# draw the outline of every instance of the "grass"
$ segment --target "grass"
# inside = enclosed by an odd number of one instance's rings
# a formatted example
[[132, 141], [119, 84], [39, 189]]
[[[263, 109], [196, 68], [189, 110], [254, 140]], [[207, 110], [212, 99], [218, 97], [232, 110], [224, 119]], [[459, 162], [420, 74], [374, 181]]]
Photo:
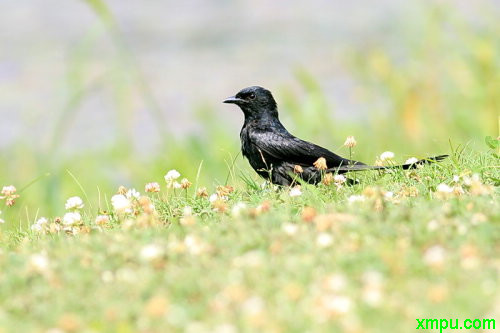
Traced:
[[[328, 102], [327, 93], [306, 67], [295, 71], [298, 89], [287, 85], [275, 90], [282, 120], [294, 134], [328, 147], [346, 157], [350, 154], [341, 144], [347, 135], [354, 135], [358, 142], [353, 158], [370, 163], [384, 150], [394, 151], [399, 160], [452, 152], [449, 160], [410, 172], [358, 173], [360, 184], [353, 186], [301, 186], [301, 196], [290, 197], [290, 190], [265, 186], [239, 154], [238, 130], [223, 122], [214, 102], [207, 102], [193, 111], [204, 130], [178, 139], [169, 133], [161, 108], [104, 0], [85, 0], [101, 23], [89, 27], [88, 33], [67, 55], [67, 75], [51, 80], [62, 99], [43, 105], [53, 127], [36, 140], [42, 143], [34, 149], [30, 132], [14, 145], [4, 148], [0, 157], [0, 185], [16, 185], [20, 197], [12, 208], [1, 204], [0, 245], [0, 332], [98, 332], [205, 332], [269, 331], [276, 332], [409, 332], [417, 328], [417, 318], [498, 318], [499, 163], [498, 154], [499, 63], [496, 12], [486, 10], [476, 26], [446, 3], [418, 6], [408, 22], [389, 22], [383, 31], [391, 31], [398, 44], [365, 43], [370, 34], [338, 51], [343, 60], [342, 67], [356, 82], [356, 101], [370, 109], [362, 117], [346, 117]], [[69, 133], [79, 131], [75, 119], [83, 102], [97, 92], [106, 96], [112, 105], [114, 141], [91, 152], [64, 146]], [[138, 109], [148, 110], [162, 142], [148, 155], [134, 149], [131, 128]], [[133, 213], [118, 213], [110, 201], [119, 185], [141, 189], [152, 180], [161, 183], [161, 191], [132, 201]], [[83, 198], [82, 221], [60, 232], [66, 198], [77, 195]], [[194, 184], [187, 190], [166, 188], [162, 175], [174, 167]], [[223, 197], [213, 201], [195, 194], [203, 186]], [[49, 218], [42, 233], [30, 229], [42, 215]], [[101, 49], [102, 41], [111, 48], [105, 53]], [[490, 135], [485, 149], [483, 138]]]
[[[169, 331], [196, 332], [268, 331], [273, 332], [335, 331], [362, 332], [412, 331], [417, 326], [416, 318], [495, 318], [497, 301], [499, 218], [497, 157], [491, 152], [466, 151], [456, 154], [446, 161], [411, 172], [377, 173], [358, 173], [361, 184], [353, 186], [302, 186], [300, 197], [289, 197], [289, 189], [238, 184], [233, 192], [230, 187], [218, 187], [219, 199], [210, 203], [209, 198], [197, 196], [195, 186], [185, 190], [163, 189], [134, 203], [134, 214], [121, 214], [113, 211], [108, 199], [99, 202], [100, 215], [106, 209], [110, 221], [96, 226], [96, 203], [91, 210], [89, 203], [81, 210], [83, 222], [69, 230], [80, 231], [74, 236], [61, 231], [45, 234], [29, 231], [2, 234], [0, 258], [0, 295], [3, 305], [0, 315], [0, 327], [5, 331], [45, 331], [54, 327], [64, 331], [161, 332]], [[453, 193], [442, 192], [438, 184], [447, 184], [455, 189]], [[351, 195], [363, 195], [364, 201], [350, 202]], [[149, 210], [149, 202], [155, 206], [155, 212]]]
[[[187, 126], [183, 124], [170, 124], [160, 102], [162, 92], [152, 90], [141, 69], [147, 68], [147, 64], [139, 63], [127, 45], [111, 9], [101, 0], [83, 1], [99, 20], [90, 26], [81, 41], [65, 54], [67, 70], [61, 77], [54, 77], [51, 81], [60, 98], [40, 106], [44, 117], [50, 117], [51, 127], [35, 139], [29, 129], [36, 125], [36, 118], [26, 125], [27, 130], [16, 144], [3, 148], [0, 157], [0, 184], [15, 184], [19, 189], [41, 176], [39, 181], [23, 191], [23, 201], [13, 209], [5, 211], [7, 224], [4, 228], [14, 229], [30, 224], [38, 209], [40, 215], [60, 215], [60, 203], [79, 190], [68, 170], [84, 185], [91, 199], [96, 200], [100, 193], [109, 193], [121, 184], [132, 186], [160, 177], [166, 169], [177, 168], [192, 179], [195, 175], [201, 160], [204, 167], [199, 181], [207, 186], [223, 183], [227, 176], [226, 164], [230, 164], [239, 151], [238, 126], [221, 121], [230, 112], [239, 112], [220, 105], [219, 99], [202, 102], [202, 107], [194, 107], [193, 116], [203, 128], [197, 133], [188, 133], [182, 138], [175, 138], [168, 129]], [[416, 10], [404, 18], [406, 22], [390, 21], [383, 31], [392, 31], [390, 40], [398, 43], [378, 43], [377, 35], [366, 32], [361, 41], [376, 39], [369, 43], [352, 43], [343, 46], [339, 45], [336, 60], [354, 84], [353, 96], [345, 96], [362, 105], [357, 113], [348, 117], [334, 105], [329, 105], [326, 96], [332, 92], [324, 89], [308, 68], [292, 69], [297, 81], [278, 87], [269, 87], [275, 94], [280, 106], [280, 115], [287, 128], [297, 135], [345, 154], [340, 148], [345, 136], [354, 135], [360, 144], [354, 158], [370, 163], [383, 151], [390, 150], [401, 156], [407, 154], [424, 156], [449, 152], [448, 141], [480, 147], [485, 136], [498, 136], [499, 87], [498, 22], [495, 11], [485, 8], [479, 24], [474, 24], [449, 3], [423, 4], [416, 2], [410, 5]], [[113, 121], [109, 124], [110, 140], [99, 148], [85, 151], [72, 140], [70, 134], [82, 131], [77, 121], [81, 105], [95, 96], [103, 96], [109, 103], [104, 111]], [[156, 127], [155, 133], [146, 133], [161, 139], [146, 155], [141, 147], [134, 147], [140, 140], [132, 135], [134, 119], [139, 112], [148, 112]], [[239, 158], [234, 169], [250, 173], [246, 162]], [[109, 45], [109, 49], [102, 50], [102, 44]]]

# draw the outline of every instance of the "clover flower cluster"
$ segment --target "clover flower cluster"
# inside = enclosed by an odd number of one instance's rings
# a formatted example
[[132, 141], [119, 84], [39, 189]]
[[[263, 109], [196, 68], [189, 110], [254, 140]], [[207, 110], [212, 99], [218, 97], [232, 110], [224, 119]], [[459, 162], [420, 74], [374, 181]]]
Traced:
[[16, 193], [17, 191], [16, 187], [12, 185], [8, 185], [10, 186], [4, 186], [0, 192], [0, 200], [5, 200], [5, 204], [10, 207], [14, 205], [17, 198], [20, 196]]
[[439, 199], [448, 199], [454, 197], [459, 197], [463, 195], [468, 194], [475, 196], [488, 195], [493, 193], [494, 187], [483, 183], [479, 174], [474, 174], [470, 177], [467, 173], [461, 176], [455, 174], [452, 181], [447, 183], [441, 183], [437, 185], [434, 194]]
[[[161, 201], [170, 196], [179, 194], [166, 192], [162, 195], [160, 183], [155, 182], [145, 184], [144, 191], [154, 196], [143, 195], [134, 188], [128, 189], [120, 185], [116, 194], [110, 198], [112, 211], [101, 211], [93, 222], [84, 223], [83, 212], [85, 205], [82, 199], [77, 196], [69, 197], [64, 206], [66, 210], [62, 217], [51, 219], [44, 217], [39, 217], [31, 227], [32, 231], [40, 234], [64, 232], [73, 235], [111, 227], [113, 225], [120, 225], [124, 228], [157, 225], [167, 223], [161, 220], [154, 203], [155, 198]], [[193, 197], [197, 200], [206, 200], [213, 212], [223, 214], [228, 213], [235, 218], [239, 218], [243, 216], [254, 217], [270, 210], [270, 204], [267, 200], [254, 207], [250, 207], [244, 202], [238, 201], [231, 205], [234, 189], [231, 185], [216, 186], [215, 192], [210, 194], [206, 187], [200, 187], [194, 190]], [[493, 193], [493, 187], [482, 182], [479, 175], [467, 173], [459, 176], [454, 176], [451, 181], [438, 184], [433, 192], [434, 196], [439, 199], [447, 199], [467, 194], [474, 195], [487, 195]], [[395, 193], [376, 187], [366, 187], [361, 194], [353, 194], [346, 199], [349, 204], [370, 204], [375, 211], [383, 211], [388, 203], [398, 204], [403, 198], [419, 196], [417, 187], [404, 185]], [[169, 170], [164, 177], [167, 189], [183, 189], [187, 191], [193, 184], [185, 177], [179, 182], [181, 175], [177, 170]], [[180, 208], [180, 213], [174, 213], [179, 219], [180, 224], [187, 226], [196, 224], [198, 215], [202, 213], [189, 206]], [[342, 174], [325, 173], [321, 183], [326, 186], [333, 185], [340, 189], [347, 183], [348, 179]], [[2, 190], [0, 199], [6, 199], [12, 205], [17, 197], [15, 186], [5, 186]], [[321, 247], [328, 247], [334, 242], [330, 234], [319, 234], [315, 243]], [[315, 213], [304, 209], [303, 218], [319, 224], [325, 224], [328, 218], [317, 218]], [[284, 193], [293, 199], [303, 195], [304, 191], [299, 184], [291, 187]], [[320, 158], [313, 164], [317, 169], [323, 171], [328, 169], [325, 158]], [[394, 158], [394, 154], [386, 152], [381, 155], [381, 160], [387, 161]], [[295, 172], [303, 172], [302, 167], [296, 165]], [[417, 159], [413, 158], [406, 161], [406, 163], [416, 163]], [[6, 222], [0, 218], [0, 223]], [[349, 145], [354, 146], [351, 140]]]
[[[77, 196], [68, 198], [65, 204], [66, 213], [61, 217], [57, 217], [51, 220], [44, 217], [38, 218], [31, 227], [32, 232], [42, 234], [63, 232], [73, 235], [94, 230], [101, 231], [114, 225], [120, 225], [124, 228], [150, 226], [164, 223], [167, 221], [161, 221], [152, 198], [139, 192], [135, 188], [128, 189], [121, 185], [116, 192], [110, 199], [112, 211], [101, 211], [93, 222], [85, 224], [82, 214], [85, 205], [82, 199]], [[247, 208], [245, 203], [239, 202], [231, 208], [228, 203], [230, 196], [234, 191], [233, 186], [217, 186], [215, 193], [210, 194], [205, 187], [196, 188], [194, 195], [199, 200], [207, 200], [214, 212], [221, 213], [230, 212], [235, 217], [245, 214], [256, 216], [268, 210], [270, 205], [263, 203], [255, 208]], [[170, 170], [164, 177], [167, 189], [182, 189], [187, 191], [193, 185], [186, 177], [177, 182], [181, 175], [177, 170]], [[191, 225], [196, 223], [196, 215], [190, 206], [185, 206], [180, 217], [180, 223], [184, 225]], [[145, 184], [145, 192], [160, 197], [161, 187], [156, 181]], [[7, 190], [7, 194], [12, 197], [16, 190]], [[173, 195], [167, 191], [166, 196]]]
[[182, 189], [183, 189], [187, 190], [192, 184], [187, 178], [183, 178], [179, 183], [177, 180], [181, 175], [178, 171], [174, 169], [175, 170], [170, 170], [164, 177], [165, 180], [167, 184], [167, 188]]

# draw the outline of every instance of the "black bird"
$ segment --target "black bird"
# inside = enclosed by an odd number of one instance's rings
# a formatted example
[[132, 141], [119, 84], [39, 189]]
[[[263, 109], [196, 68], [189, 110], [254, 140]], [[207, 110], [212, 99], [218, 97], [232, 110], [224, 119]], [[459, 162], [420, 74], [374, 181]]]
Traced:
[[[448, 156], [442, 155], [420, 160], [414, 163], [395, 166], [369, 166], [361, 162], [350, 160], [337, 155], [329, 150], [312, 143], [299, 139], [288, 132], [279, 120], [277, 105], [270, 91], [258, 86], [253, 86], [243, 89], [234, 96], [227, 98], [223, 102], [238, 105], [244, 113], [245, 119], [240, 134], [242, 154], [248, 159], [251, 166], [259, 175], [275, 184], [286, 186], [290, 185], [297, 176], [309, 183], [316, 184], [321, 181], [324, 172], [343, 173], [351, 171], [372, 170], [378, 170], [392, 168], [412, 169], [421, 164], [440, 161]], [[327, 170], [318, 170], [313, 164], [321, 157], [325, 158], [327, 166]]]

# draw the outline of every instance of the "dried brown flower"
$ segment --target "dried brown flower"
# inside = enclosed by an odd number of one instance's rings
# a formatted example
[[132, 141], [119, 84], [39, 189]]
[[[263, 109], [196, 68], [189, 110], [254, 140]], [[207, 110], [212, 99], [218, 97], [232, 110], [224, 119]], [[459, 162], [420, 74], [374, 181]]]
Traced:
[[126, 187], [122, 186], [120, 186], [117, 191], [117, 194], [125, 195], [127, 192], [128, 191]]
[[226, 185], [228, 186], [218, 186], [216, 190], [217, 195], [220, 197], [225, 197], [227, 196], [234, 191], [234, 188], [232, 186]]
[[315, 167], [319, 170], [325, 170], [327, 169], [327, 165], [326, 160], [324, 157], [320, 157], [313, 163], [314, 167]]
[[151, 317], [156, 318], [160, 318], [164, 316], [168, 310], [169, 306], [169, 302], [168, 301], [165, 297], [161, 296], [153, 296], [147, 303], [145, 309], [146, 314]]
[[192, 184], [187, 178], [183, 178], [181, 181], [181, 188], [184, 189], [188, 189]]
[[212, 207], [214, 211], [221, 213], [223, 213], [227, 211], [228, 207], [227, 203], [224, 200], [218, 199], [213, 202], [212, 203]]
[[196, 224], [196, 218], [194, 216], [190, 215], [186, 216], [181, 217], [179, 221], [181, 225], [186, 226], [191, 226], [195, 224]]
[[208, 192], [206, 188], [207, 187], [202, 187], [197, 189], [196, 194], [199, 197], [208, 197]]
[[267, 200], [264, 200], [259, 206], [258, 205], [256, 209], [259, 214], [262, 213], [268, 212], [270, 210], [271, 206], [271, 202]]
[[303, 220], [307, 222], [312, 222], [316, 216], [317, 215], [316, 210], [312, 207], [304, 207], [301, 214], [302, 220]]
[[331, 185], [334, 181], [334, 177], [332, 173], [328, 173], [326, 174], [325, 174], [322, 180], [322, 182], [323, 184], [329, 186], [327, 185]]
[[146, 196], [141, 196], [138, 200], [138, 202], [141, 207], [146, 214], [151, 214], [153, 213], [155, 209], [153, 204], [150, 198]]

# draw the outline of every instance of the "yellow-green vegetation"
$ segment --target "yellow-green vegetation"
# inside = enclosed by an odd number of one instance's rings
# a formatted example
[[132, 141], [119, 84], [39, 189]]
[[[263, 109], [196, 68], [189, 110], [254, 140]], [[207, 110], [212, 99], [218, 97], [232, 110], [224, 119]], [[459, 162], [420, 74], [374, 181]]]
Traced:
[[[89, 7], [101, 21], [101, 25], [91, 25], [79, 44], [67, 52], [67, 70], [59, 77], [52, 78], [51, 82], [60, 95], [58, 102], [39, 106], [47, 111], [51, 126], [37, 138], [25, 137], [14, 145], [2, 148], [0, 156], [0, 184], [15, 184], [20, 191], [32, 180], [39, 180], [23, 193], [24, 200], [8, 213], [6, 228], [17, 228], [20, 220], [25, 227], [32, 222], [37, 209], [42, 216], [60, 214], [60, 203], [80, 188], [68, 171], [76, 177], [92, 200], [110, 193], [119, 185], [141, 184], [162, 176], [165, 170], [175, 168], [191, 179], [196, 177], [199, 166], [203, 160], [200, 182], [206, 186], [224, 183], [235, 158], [233, 182], [238, 180], [240, 171], [248, 172], [247, 162], [236, 156], [239, 150], [239, 124], [226, 122], [225, 116], [240, 111], [221, 105], [221, 100], [243, 87], [234, 87], [220, 96], [213, 96], [210, 100], [192, 101], [194, 110], [192, 120], [199, 129], [196, 133], [189, 132], [180, 139], [166, 130], [167, 116], [156, 96], [163, 96], [161, 91], [153, 91], [141, 69], [148, 68], [148, 64], [137, 64], [126, 44], [105, 1], [87, 0]], [[481, 147], [485, 136], [498, 136], [498, 112], [500, 105], [500, 62], [498, 38], [499, 26], [495, 10], [484, 8], [479, 24], [474, 24], [453, 6], [444, 2], [417, 6], [420, 10], [407, 22], [392, 22], [390, 28], [398, 31], [397, 44], [350, 44], [335, 53], [347, 75], [353, 80], [354, 94], [345, 97], [361, 105], [359, 111], [347, 117], [344, 110], [328, 102], [326, 96], [334, 93], [321, 85], [307, 67], [291, 68], [296, 74], [296, 82], [267, 87], [275, 93], [280, 109], [280, 116], [287, 128], [294, 134], [343, 154], [349, 151], [340, 149], [345, 136], [354, 135], [359, 142], [354, 158], [371, 164], [382, 151], [390, 150], [403, 159], [413, 156], [422, 157], [449, 152], [449, 140], [455, 145], [464, 144]], [[112, 140], [98, 149], [81, 151], [76, 145], [65, 147], [69, 135], [87, 130], [75, 121], [81, 114], [80, 106], [101, 91], [111, 102], [104, 111], [114, 121], [108, 125]], [[154, 120], [153, 130], [163, 139], [153, 147], [142, 147], [134, 141], [132, 125], [140, 112]], [[103, 55], [101, 51], [102, 43], [109, 44], [110, 50]], [[186, 127], [171, 120], [168, 128]], [[37, 149], [33, 149], [31, 141], [41, 142]], [[168, 110], [168, 115], [177, 114], [179, 110]], [[150, 132], [138, 135], [150, 136]]]
[[[415, 21], [388, 25], [400, 33], [394, 45], [354, 42], [336, 54], [343, 59], [342, 68], [354, 82], [356, 94], [347, 97], [363, 106], [358, 114], [348, 116], [326, 100], [326, 91], [307, 68], [296, 69], [296, 83], [274, 88], [283, 123], [296, 135], [366, 163], [400, 163], [410, 159], [450, 153], [448, 160], [411, 171], [365, 172], [347, 175], [360, 183], [349, 187], [341, 176], [325, 175], [325, 181], [317, 187], [301, 183], [291, 188], [277, 188], [260, 180], [239, 155], [238, 128], [224, 118], [225, 112], [240, 112], [220, 106], [223, 95], [199, 104], [192, 118], [202, 129], [179, 138], [167, 131], [164, 110], [124, 41], [112, 12], [103, 0], [85, 0], [100, 20], [68, 54], [66, 75], [49, 79], [62, 100], [39, 108], [52, 109], [50, 128], [38, 138], [24, 137], [0, 153], [0, 332], [412, 332], [418, 325], [416, 318], [499, 318], [499, 149], [500, 63], [498, 39], [499, 24], [495, 10], [485, 9], [479, 24], [474, 24], [446, 1], [423, 5]], [[63, 147], [68, 134], [87, 130], [75, 122], [80, 105], [96, 91], [105, 92], [115, 121], [108, 124], [114, 141], [92, 151]], [[136, 111], [148, 112], [162, 141], [155, 147], [138, 147], [131, 133]], [[102, 43], [110, 50], [101, 55]], [[30, 142], [41, 141], [36, 150]]]
[[174, 170], [167, 173], [164, 180], [146, 185], [144, 193], [122, 187], [112, 198], [93, 205], [78, 197], [68, 199], [64, 216], [38, 220], [29, 231], [2, 234], [0, 258], [0, 293], [3, 304], [0, 316], [0, 326], [6, 331], [45, 331], [52, 328], [68, 332], [164, 332], [168, 331], [211, 332], [263, 331], [278, 332], [370, 332], [411, 331], [417, 326], [416, 318], [497, 318], [499, 214], [497, 156], [490, 152], [457, 152], [445, 162], [410, 171], [357, 173], [360, 184], [348, 187], [340, 176], [316, 187], [304, 184], [293, 188], [277, 188], [268, 184], [261, 185], [246, 178], [246, 184], [239, 186], [222, 185], [212, 189], [196, 187]]

